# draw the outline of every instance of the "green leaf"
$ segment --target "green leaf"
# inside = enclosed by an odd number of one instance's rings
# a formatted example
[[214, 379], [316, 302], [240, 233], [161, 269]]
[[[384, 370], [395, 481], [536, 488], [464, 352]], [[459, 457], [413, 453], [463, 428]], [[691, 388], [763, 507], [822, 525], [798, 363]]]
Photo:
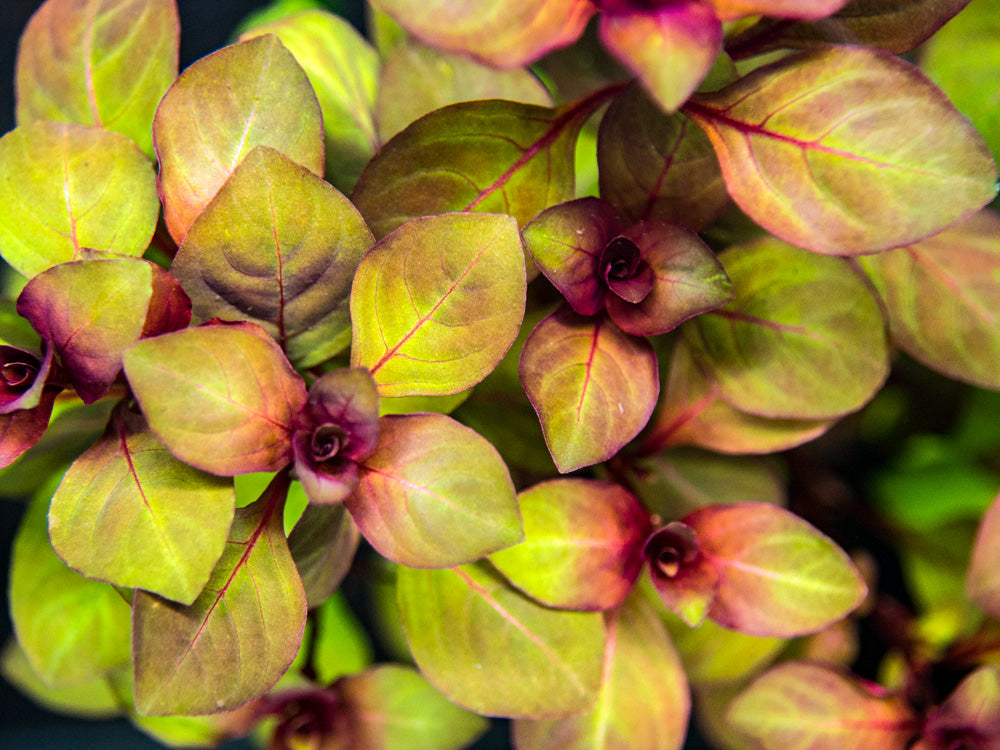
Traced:
[[681, 113], [665, 114], [639, 86], [632, 85], [617, 97], [601, 120], [597, 150], [601, 197], [613, 204], [629, 225], [644, 219], [657, 218], [680, 222], [698, 232], [717, 218], [730, 201], [715, 153], [706, 135]]
[[198, 323], [216, 317], [228, 320], [249, 320], [259, 324], [279, 343], [291, 361], [302, 367], [311, 367], [339, 353], [350, 341], [349, 295], [355, 268], [374, 240], [359, 214], [343, 195], [308, 170], [267, 146], [252, 149], [190, 228], [170, 267], [192, 299], [194, 317]]
[[373, 647], [364, 628], [354, 615], [342, 594], [337, 593], [329, 597], [316, 612], [316, 627], [312, 647], [311, 666], [319, 683], [323, 685], [331, 685], [340, 677], [360, 672], [372, 663], [373, 657]]
[[359, 463], [359, 488], [344, 502], [363, 535], [383, 556], [408, 566], [441, 568], [469, 562], [516, 543], [523, 538], [522, 524], [513, 485], [506, 467], [493, 446], [475, 432], [442, 414], [418, 414], [382, 417], [379, 421], [379, 439], [374, 453]]
[[360, 533], [343, 504], [324, 506], [309, 504], [288, 537], [289, 548], [303, 583], [310, 608], [317, 607], [332, 595], [348, 573], [360, 541]]
[[536, 77], [524, 69], [498, 70], [456, 54], [450, 54], [408, 38], [394, 47], [382, 67], [379, 81], [377, 103], [377, 119], [380, 136], [384, 142], [425, 114], [456, 102], [489, 99], [501, 99], [551, 107], [551, 95]]
[[151, 129], [155, 108], [177, 74], [180, 30], [176, 4], [170, 0], [49, 0], [41, 5], [24, 29], [18, 49], [16, 75], [18, 124], [24, 125], [39, 119], [105, 127], [129, 137], [150, 157], [154, 156]]
[[880, 750], [903, 750], [919, 727], [917, 721], [901, 699], [865, 685], [859, 678], [844, 675], [830, 667], [806, 662], [789, 662], [773, 669], [758, 679], [732, 704], [728, 714], [729, 721], [748, 739], [755, 742], [764, 750], [869, 750], [876, 747]]
[[517, 720], [512, 727], [517, 750], [592, 750], [596, 748], [658, 750], [679, 750], [684, 744], [691, 704], [686, 676], [669, 635], [652, 608], [639, 597], [633, 597], [619, 609], [605, 614], [607, 638], [603, 681], [596, 706], [588, 712], [570, 718], [537, 721]]
[[140, 341], [125, 352], [124, 367], [130, 385], [153, 432], [175, 456], [197, 468], [221, 475], [278, 470], [290, 463], [292, 420], [306, 400], [304, 381], [293, 370], [278, 347], [257, 325], [242, 323], [191, 328]]
[[322, 116], [308, 79], [293, 57], [272, 34], [222, 48], [192, 65], [172, 84], [157, 109], [152, 129], [160, 166], [158, 185], [164, 208], [164, 220], [172, 237], [180, 245], [195, 218], [202, 212], [246, 154], [259, 145], [270, 146], [319, 176], [323, 169]]
[[322, 114], [324, 131], [326, 175], [332, 184], [345, 191], [350, 189], [379, 144], [376, 128], [375, 108], [376, 88], [380, 64], [377, 52], [344, 18], [322, 10], [305, 10], [256, 27], [240, 35], [240, 41], [266, 34], [275, 34], [305, 71], [316, 94]]
[[411, 668], [398, 665], [384, 664], [345, 679], [338, 686], [345, 704], [344, 709], [356, 719], [351, 724], [350, 748], [377, 748], [381, 750], [462, 750], [488, 729], [488, 720], [460, 708], [444, 698], [425, 678]]
[[771, 418], [818, 420], [832, 418], [859, 409], [879, 390], [888, 373], [888, 351], [882, 313], [870, 289], [845, 260], [820, 256], [788, 245], [771, 237], [728, 249], [719, 256], [735, 290], [736, 299], [724, 307], [699, 316], [681, 328], [698, 364], [718, 383], [721, 397], [740, 410]]
[[29, 278], [56, 264], [84, 257], [86, 250], [136, 256], [141, 255], [152, 237], [159, 210], [154, 171], [149, 161], [129, 138], [103, 129], [64, 123], [38, 122], [14, 129], [0, 139], [0, 254], [16, 270]]
[[526, 288], [523, 251], [515, 220], [505, 215], [453, 214], [416, 219], [376, 244], [362, 260], [356, 274], [351, 295], [352, 342], [351, 365], [367, 367], [377, 383], [380, 396], [443, 395], [458, 393], [481, 381], [498, 364], [516, 338], [524, 315]]
[[565, 305], [537, 325], [521, 350], [520, 377], [528, 397], [538, 414], [547, 445], [560, 472], [564, 473], [609, 459], [636, 436], [645, 425], [654, 409], [659, 390], [657, 359], [653, 350], [645, 339], [625, 334], [605, 317], [595, 319], [579, 316]]
[[1000, 277], [995, 271], [1000, 265], [1000, 214], [985, 210], [958, 226], [915, 244], [859, 260], [874, 282], [884, 300], [890, 323], [893, 341], [914, 358], [951, 378], [993, 389], [1000, 389]]
[[140, 588], [184, 604], [191, 604], [201, 592], [224, 548], [233, 516], [234, 493], [231, 481], [207, 474], [178, 461], [159, 442], [140, 419], [121, 408], [114, 414], [105, 434], [69, 468], [53, 497], [49, 513], [49, 533], [54, 549], [69, 565], [89, 577], [129, 588]]
[[524, 526], [525, 541], [490, 555], [490, 562], [517, 588], [547, 606], [588, 611], [612, 609], [624, 601], [643, 568], [642, 547], [650, 531], [649, 516], [633, 495], [616, 484], [584, 479], [565, 478], [539, 483], [518, 495]]
[[883, 51], [864, 47], [833, 46], [790, 56], [756, 71], [718, 92], [696, 96], [683, 111], [707, 132], [717, 152], [729, 192], [740, 207], [763, 227], [790, 243], [821, 253], [843, 255], [875, 252], [922, 239], [972, 214], [996, 195], [997, 169], [981, 136], [955, 109], [946, 96], [910, 64]]
[[36, 675], [49, 687], [71, 686], [90, 682], [129, 661], [129, 606], [112, 586], [88, 580], [69, 568], [54, 553], [49, 542], [46, 519], [49, 495], [41, 490], [28, 508], [14, 541], [11, 561], [9, 599], [14, 632]]
[[454, 702], [482, 714], [522, 718], [551, 718], [570, 715], [589, 709], [597, 697], [602, 678], [605, 630], [600, 614], [547, 609], [514, 590], [486, 562], [443, 570], [399, 569], [397, 588], [400, 615], [413, 656], [426, 678]]
[[600, 91], [579, 102], [555, 109], [499, 100], [458, 103], [439, 109], [416, 121], [388, 142], [368, 165], [350, 196], [377, 237], [382, 237], [413, 218], [459, 211], [501, 212], [514, 216], [521, 227], [544, 208], [574, 198], [574, 154], [578, 133], [589, 116], [615, 91]]
[[977, 532], [964, 588], [970, 599], [986, 612], [996, 617], [1000, 617], [1000, 495], [983, 516]]
[[570, 44], [581, 34], [595, 7], [587, 0], [447, 0], [429, 0], [415, 5], [407, 0], [376, 0], [375, 6], [391, 16], [415, 37], [434, 47], [468, 55], [499, 68], [515, 68], [532, 62], [547, 51]]
[[202, 594], [189, 606], [182, 606], [138, 590], [133, 601], [133, 647], [135, 670], [135, 705], [140, 715], [205, 714], [234, 709], [266, 693], [284, 673], [298, 652], [306, 617], [305, 595], [283, 533], [281, 508], [290, 481], [284, 472], [273, 481], [259, 501], [237, 512], [227, 546]]

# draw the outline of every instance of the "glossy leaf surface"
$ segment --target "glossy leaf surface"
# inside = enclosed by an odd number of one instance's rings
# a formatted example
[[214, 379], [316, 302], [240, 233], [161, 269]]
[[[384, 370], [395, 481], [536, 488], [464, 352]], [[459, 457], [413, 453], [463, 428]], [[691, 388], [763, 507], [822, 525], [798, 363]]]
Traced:
[[687, 729], [690, 701], [686, 676], [670, 638], [654, 610], [639, 597], [633, 597], [620, 608], [605, 614], [607, 637], [604, 656], [604, 676], [596, 705], [593, 709], [580, 715], [562, 719], [533, 721], [520, 719], [513, 724], [516, 750], [547, 750], [552, 747], [567, 750], [590, 750], [595, 747], [610, 750], [679, 750], [683, 745]]
[[379, 60], [376, 51], [344, 18], [321, 10], [305, 10], [252, 29], [242, 36], [240, 40], [271, 33], [277, 36], [305, 71], [316, 94], [323, 118], [326, 170], [327, 179], [342, 190], [349, 190], [378, 146], [375, 116], [376, 85], [379, 71]]
[[472, 430], [444, 415], [417, 414], [384, 417], [379, 420], [379, 441], [374, 453], [359, 463], [359, 486], [344, 502], [363, 535], [385, 557], [408, 566], [442, 568], [470, 562], [522, 540], [523, 534], [517, 501], [507, 468], [491, 444]]
[[856, 678], [846, 676], [826, 666], [805, 662], [789, 662], [773, 669], [750, 685], [731, 706], [728, 717], [741, 733], [757, 742], [765, 750], [867, 750], [874, 747], [886, 750], [903, 750], [916, 730], [916, 721], [901, 699], [879, 694]]
[[891, 251], [860, 259], [863, 267], [873, 279], [886, 305], [894, 342], [916, 359], [951, 378], [975, 384], [985, 388], [1000, 389], [1000, 277], [995, 272], [1000, 265], [1000, 216], [991, 211], [983, 211], [962, 224], [926, 240]]
[[0, 138], [0, 252], [10, 265], [29, 278], [54, 265], [83, 257], [84, 249], [126, 255], [142, 255], [153, 233], [159, 210], [153, 167], [133, 142], [118, 133], [66, 123], [38, 122], [15, 129]]
[[218, 50], [188, 67], [170, 87], [157, 110], [153, 126], [154, 141], [160, 165], [158, 185], [164, 209], [164, 220], [171, 235], [179, 245], [192, 224], [247, 153], [260, 144], [269, 146], [318, 175], [323, 173], [322, 115], [308, 79], [295, 60], [275, 36], [267, 35]]
[[976, 536], [965, 584], [965, 588], [969, 598], [986, 612], [996, 617], [1000, 617], [1000, 498], [997, 498], [983, 516]]
[[350, 339], [349, 295], [354, 272], [361, 258], [374, 241], [361, 216], [341, 193], [305, 168], [267, 146], [252, 149], [190, 229], [170, 268], [191, 296], [195, 320], [201, 322], [216, 317], [231, 320], [249, 320], [260, 324], [281, 346], [291, 361], [304, 368], [322, 362], [347, 347]]
[[376, 6], [390, 15], [412, 34], [431, 46], [470, 55], [496, 67], [511, 68], [529, 64], [546, 52], [573, 42], [581, 33], [595, 9], [589, 0], [459, 0], [431, 0], [415, 6], [406, 0], [377, 0]]
[[35, 13], [22, 34], [18, 52], [16, 76], [18, 123], [22, 125], [38, 120], [57, 121], [104, 127], [130, 137], [149, 157], [153, 155], [151, 128], [156, 105], [178, 73], [179, 23], [176, 4], [168, 0], [48, 0]]
[[477, 383], [493, 370], [516, 338], [524, 313], [526, 288], [523, 251], [515, 220], [504, 215], [451, 214], [415, 220], [377, 243], [363, 259], [355, 275], [351, 296], [352, 341], [351, 364], [369, 368], [382, 396], [437, 395], [455, 394]]
[[305, 386], [272, 339], [257, 326], [245, 323], [192, 328], [141, 341], [125, 352], [124, 364], [126, 375], [151, 429], [173, 454], [188, 464], [213, 473], [227, 475], [257, 471], [278, 471], [291, 461], [291, 422], [306, 398]]
[[[699, 316], [682, 329], [698, 364], [719, 384], [721, 396], [738, 409], [764, 417], [817, 420], [833, 417], [858, 409], [878, 391], [888, 373], [888, 352], [882, 312], [868, 287], [844, 260], [812, 254], [769, 237], [726, 250], [719, 257], [733, 284], [736, 300], [718, 310]], [[814, 304], [821, 297], [823, 305]]]
[[457, 103], [435, 111], [415, 122], [389, 141], [368, 165], [350, 197], [377, 237], [382, 237], [412, 218], [458, 211], [502, 212], [514, 216], [522, 226], [544, 208], [574, 198], [574, 150], [581, 125], [608, 96], [602, 91], [580, 102], [558, 109], [498, 100]]
[[649, 531], [649, 516], [633, 495], [618, 485], [602, 481], [568, 478], [539, 483], [518, 495], [524, 526], [525, 541], [490, 555], [490, 562], [517, 588], [547, 606], [581, 610], [606, 610], [617, 606], [625, 600], [643, 566], [641, 550]]
[[54, 549], [69, 565], [91, 578], [130, 588], [140, 588], [184, 604], [190, 604], [198, 597], [223, 551], [233, 516], [233, 482], [196, 470], [173, 457], [135, 416], [121, 410], [115, 413], [104, 436], [73, 463], [53, 496], [49, 512], [49, 533]]
[[[588, 709], [594, 703], [601, 685], [605, 630], [600, 614], [555, 610], [543, 607], [510, 587], [487, 563], [480, 563], [444, 570], [399, 569], [397, 588], [400, 615], [413, 656], [425, 677], [454, 702], [481, 714], [529, 718], [566, 716]], [[531, 680], [523, 679], [530, 669]]]
[[519, 372], [526, 393], [538, 415], [547, 445], [560, 472], [564, 473], [608, 459], [634, 438], [646, 424], [655, 406], [659, 390], [657, 359], [648, 341], [624, 333], [605, 317], [594, 319], [583, 318], [564, 306], [542, 321], [532, 332], [522, 349]]
[[133, 656], [135, 667], [135, 705], [141, 715], [204, 714], [237, 708], [268, 691], [284, 673], [298, 651], [306, 619], [306, 597], [283, 533], [281, 508], [289, 481], [280, 474], [256, 503], [237, 511], [225, 550], [202, 594], [189, 607], [175, 604], [138, 590], [133, 601]]
[[698, 96], [683, 111], [704, 129], [715, 147], [730, 194], [743, 210], [760, 225], [786, 241], [817, 252], [836, 255], [867, 253], [895, 247], [926, 237], [973, 213], [995, 196], [997, 171], [984, 141], [943, 94], [913, 66], [882, 51], [861, 47], [832, 47], [788, 56], [717, 92]]

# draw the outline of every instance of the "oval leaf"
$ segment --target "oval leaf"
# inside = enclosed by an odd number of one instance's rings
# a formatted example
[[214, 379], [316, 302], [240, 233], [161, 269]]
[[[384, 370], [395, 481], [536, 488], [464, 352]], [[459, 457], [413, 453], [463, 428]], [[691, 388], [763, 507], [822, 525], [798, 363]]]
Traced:
[[620, 605], [629, 593], [643, 566], [642, 548], [650, 529], [649, 516], [633, 495], [618, 485], [601, 481], [568, 478], [542, 482], [518, 495], [524, 526], [524, 542], [490, 555], [490, 562], [518, 588], [542, 603], [552, 607], [583, 610], [606, 610]]
[[194, 219], [201, 213], [248, 152], [258, 145], [268, 145], [318, 175], [323, 173], [322, 115], [307, 76], [275, 36], [268, 35], [223, 48], [193, 64], [175, 81], [161, 101], [153, 123], [154, 142], [160, 165], [158, 185], [164, 208], [164, 220], [172, 237], [180, 245]]
[[133, 391], [154, 433], [174, 455], [191, 465], [212, 473], [228, 475], [258, 471], [277, 471], [292, 461], [291, 434], [293, 419], [306, 400], [305, 386], [276, 345], [260, 328], [249, 323], [191, 328], [140, 341], [124, 353], [124, 368]]
[[120, 410], [112, 418], [105, 435], [72, 464], [52, 498], [49, 514], [49, 533], [54, 549], [69, 565], [89, 577], [129, 588], [140, 588], [189, 605], [199, 596], [223, 550], [233, 517], [234, 497], [232, 482], [199, 471], [175, 459], [134, 416]]
[[314, 609], [326, 601], [339, 587], [349, 570], [360, 541], [360, 533], [343, 504], [328, 506], [309, 505], [288, 537], [289, 548], [303, 582], [309, 607]]
[[180, 30], [176, 3], [171, 0], [47, 0], [32, 17], [21, 36], [16, 67], [17, 121], [22, 125], [38, 120], [69, 122], [104, 127], [130, 137], [148, 156], [153, 157], [151, 127], [156, 106], [177, 74]]
[[646, 424], [655, 406], [659, 391], [658, 368], [655, 354], [648, 341], [624, 333], [605, 317], [592, 319], [579, 316], [565, 305], [537, 325], [522, 349], [519, 370], [524, 389], [539, 418], [547, 445], [559, 471], [564, 473], [609, 459], [636, 436]]
[[280, 473], [257, 502], [237, 511], [227, 546], [202, 594], [189, 606], [175, 605], [146, 592], [137, 591], [133, 603], [133, 657], [135, 668], [135, 705], [140, 715], [205, 714], [235, 709], [267, 692], [287, 669], [298, 652], [303, 633], [307, 611], [304, 591], [286, 542], [280, 510], [289, 486], [287, 474]]
[[355, 275], [351, 296], [352, 342], [351, 365], [369, 368], [382, 396], [439, 395], [455, 394], [481, 381], [499, 363], [517, 336], [524, 315], [526, 292], [523, 251], [515, 220], [505, 215], [453, 214], [416, 219], [376, 244], [363, 259]]
[[874, 252], [912, 242], [942, 230], [973, 213], [996, 196], [997, 171], [984, 140], [948, 100], [918, 69], [886, 52], [862, 47], [835, 46], [793, 55], [760, 69], [718, 92], [695, 97], [683, 110], [707, 132], [718, 154], [729, 192], [742, 209], [761, 226], [791, 243], [821, 253], [840, 255]]
[[199, 322], [217, 317], [229, 320], [249, 320], [260, 324], [282, 347], [291, 361], [305, 368], [329, 359], [348, 345], [350, 338], [349, 296], [355, 268], [374, 240], [358, 212], [342, 194], [306, 169], [269, 147], [256, 147], [245, 158], [190, 229], [170, 268], [192, 298], [194, 317]]
[[398, 569], [397, 592], [400, 616], [412, 654], [425, 677], [451, 700], [483, 715], [532, 718], [567, 716], [592, 707], [601, 685], [605, 630], [600, 614], [548, 609], [512, 589], [499, 574], [484, 563], [443, 570]]
[[374, 453], [359, 463], [359, 487], [344, 502], [365, 538], [385, 557], [412, 567], [447, 567], [476, 560], [524, 538], [515, 492], [507, 468], [491, 444], [469, 428], [442, 414], [387, 416], [379, 419], [379, 439]]
[[0, 252], [10, 265], [29, 278], [54, 265], [83, 257], [86, 250], [125, 255], [141, 255], [152, 237], [159, 211], [154, 172], [149, 161], [129, 138], [103, 129], [64, 123], [38, 122], [20, 127], [0, 138]]
[[845, 260], [811, 254], [770, 237], [725, 250], [719, 257], [731, 279], [736, 299], [724, 307], [699, 316], [682, 328], [697, 363], [718, 383], [722, 397], [737, 409], [764, 417], [815, 420], [831, 418], [859, 409], [879, 390], [888, 373], [888, 349], [881, 310], [869, 287]]

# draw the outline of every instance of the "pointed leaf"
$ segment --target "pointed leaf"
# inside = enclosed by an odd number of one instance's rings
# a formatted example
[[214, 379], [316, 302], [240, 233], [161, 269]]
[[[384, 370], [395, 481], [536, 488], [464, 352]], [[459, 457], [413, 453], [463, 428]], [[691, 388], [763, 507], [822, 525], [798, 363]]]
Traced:
[[306, 400], [304, 383], [287, 362], [276, 343], [252, 323], [191, 328], [140, 341], [125, 352], [124, 365], [128, 381], [154, 433], [174, 455], [193, 466], [221, 475], [279, 470], [291, 462], [291, 434], [293, 418]]
[[619, 609], [605, 614], [607, 636], [603, 682], [595, 709], [583, 714], [563, 719], [514, 722], [514, 739], [517, 750], [591, 750], [595, 748], [614, 750], [679, 750], [684, 744], [691, 704], [685, 673], [669, 636], [653, 609], [638, 597], [633, 597]]
[[415, 5], [407, 0], [376, 0], [376, 6], [391, 16], [412, 34], [430, 46], [473, 56], [494, 67], [513, 68], [528, 64], [549, 51], [572, 43], [581, 33], [595, 9], [589, 0], [463, 0], [430, 0]]
[[309, 505], [288, 538], [289, 548], [303, 583], [309, 608], [317, 607], [336, 591], [347, 574], [360, 541], [360, 534], [350, 515], [342, 504], [330, 506]]
[[547, 606], [583, 610], [602, 610], [614, 608], [623, 602], [638, 577], [644, 562], [641, 550], [649, 531], [649, 516], [633, 495], [616, 484], [592, 480], [567, 478], [551, 480], [536, 485], [518, 495], [524, 526], [525, 541], [490, 555], [490, 562], [518, 588]]
[[656, 354], [646, 340], [623, 333], [607, 318], [587, 319], [578, 315], [565, 305], [537, 325], [522, 349], [519, 372], [524, 389], [537, 413], [551, 454], [560, 472], [564, 473], [609, 459], [636, 436], [645, 425], [655, 406], [659, 390]]
[[152, 237], [159, 210], [154, 174], [149, 161], [129, 138], [103, 129], [64, 123], [38, 122], [17, 128], [0, 138], [0, 254], [14, 269], [29, 278], [54, 265], [83, 257], [86, 250], [126, 255], [141, 255]]
[[970, 599], [986, 612], [1000, 619], [1000, 497], [998, 497], [982, 517], [976, 537], [965, 583], [965, 589]]
[[10, 573], [9, 603], [14, 632], [36, 675], [48, 686], [68, 686], [88, 682], [104, 675], [111, 669], [127, 663], [129, 658], [129, 622], [128, 605], [114, 588], [107, 584], [88, 580], [69, 568], [54, 553], [49, 542], [46, 519], [49, 495], [41, 491], [25, 513], [13, 545]]
[[493, 446], [472, 430], [445, 416], [434, 413], [384, 417], [379, 420], [379, 441], [374, 453], [359, 463], [359, 486], [344, 502], [364, 537], [385, 557], [411, 567], [447, 567], [476, 560], [499, 549], [515, 544], [523, 538], [521, 519], [510, 475]]
[[246, 154], [259, 145], [270, 146], [317, 175], [323, 172], [322, 116], [308, 77], [275, 36], [268, 35], [223, 48], [193, 64], [172, 84], [158, 107], [153, 125], [153, 135], [160, 166], [158, 185], [164, 208], [164, 220], [172, 237], [180, 245], [195, 218], [202, 212]]
[[135, 667], [135, 705], [140, 715], [205, 714], [234, 709], [267, 692], [287, 669], [298, 651], [306, 619], [305, 595], [283, 533], [280, 509], [288, 489], [288, 474], [280, 473], [257, 502], [237, 511], [227, 546], [203, 593], [189, 606], [178, 605], [138, 590], [133, 601], [133, 655]]
[[708, 73], [721, 49], [722, 25], [712, 7], [701, 0], [680, 0], [658, 8], [639, 12], [605, 13], [600, 20], [600, 34], [604, 46], [637, 77], [660, 107], [667, 111], [673, 111], [686, 101]]
[[719, 570], [719, 590], [708, 616], [717, 623], [748, 634], [777, 637], [788, 637], [816, 632], [845, 616], [860, 604], [867, 592], [864, 582], [846, 554], [831, 540], [804, 521], [784, 510], [768, 503], [743, 503], [705, 507], [685, 516], [684, 521], [697, 535], [699, 552]]
[[613, 204], [629, 224], [653, 217], [680, 222], [698, 232], [716, 219], [730, 201], [715, 153], [706, 135], [682, 113], [665, 114], [640, 87], [633, 85], [615, 99], [602, 119], [598, 136], [598, 157], [601, 197]]
[[595, 701], [601, 684], [605, 631], [600, 614], [547, 609], [514, 590], [486, 562], [443, 570], [399, 569], [397, 588], [400, 615], [413, 656], [425, 677], [455, 703], [485, 715], [531, 718], [567, 716], [588, 709]]
[[346, 678], [338, 684], [344, 703], [344, 710], [352, 717], [350, 747], [384, 750], [461, 750], [486, 731], [489, 724], [484, 718], [458, 707], [446, 699], [415, 670], [400, 665], [384, 664]]
[[718, 92], [698, 96], [685, 107], [685, 113], [705, 130], [718, 153], [729, 192], [740, 207], [759, 224], [786, 241], [817, 252], [838, 255], [868, 253], [906, 244], [942, 230], [973, 213], [995, 196], [997, 171], [984, 141], [947, 98], [914, 67], [884, 51], [861, 47], [835, 46], [793, 55], [756, 71]]
[[382, 67], [379, 80], [377, 104], [377, 119], [380, 136], [384, 142], [424, 115], [453, 103], [485, 99], [501, 99], [551, 107], [551, 97], [543, 84], [527, 70], [519, 69], [501, 71], [456, 54], [450, 54], [408, 38], [394, 46]]
[[374, 240], [358, 212], [341, 193], [303, 167], [269, 147], [256, 147], [249, 153], [190, 228], [170, 267], [192, 299], [195, 320], [201, 322], [218, 316], [227, 320], [249, 320], [258, 323], [279, 342], [291, 361], [302, 367], [313, 366], [339, 353], [350, 341], [349, 295], [355, 268]]
[[859, 409], [879, 390], [888, 373], [888, 349], [881, 310], [868, 286], [845, 260], [809, 253], [770, 237], [725, 250], [719, 258], [732, 281], [736, 299], [724, 307], [697, 317], [681, 330], [697, 362], [718, 384], [723, 398], [740, 410], [767, 417], [815, 420], [830, 418]]
[[951, 378], [993, 389], [1000, 389], [1000, 277], [993, 272], [1000, 266], [1000, 215], [984, 210], [956, 227], [921, 242], [859, 260], [874, 281], [885, 303], [894, 342], [916, 359]]
[[744, 735], [757, 743], [764, 750], [869, 750], [876, 747], [880, 750], [903, 750], [918, 728], [918, 722], [900, 698], [887, 695], [876, 686], [869, 686], [853, 676], [845, 676], [829, 667], [805, 662], [789, 662], [773, 669], [755, 681], [732, 705], [728, 714], [729, 721]]
[[233, 515], [234, 494], [232, 482], [201, 472], [175, 459], [136, 416], [120, 409], [114, 415], [104, 436], [71, 465], [53, 496], [49, 512], [49, 534], [55, 551], [71, 566], [88, 577], [128, 588], [140, 588], [184, 604], [191, 604], [203, 589], [225, 545]]
[[75, 261], [59, 264], [35, 276], [25, 287], [18, 299], [18, 310], [54, 348], [74, 387], [84, 402], [89, 404], [104, 396], [121, 371], [123, 351], [144, 336], [153, 336], [188, 326], [191, 310], [190, 301], [182, 288], [172, 276], [154, 263], [136, 258], [111, 258]]
[[524, 312], [526, 290], [523, 251], [515, 220], [506, 215], [451, 214], [415, 220], [377, 243], [363, 259], [355, 276], [351, 296], [352, 341], [351, 364], [369, 368], [382, 396], [435, 395], [454, 394], [480, 382], [497, 365], [517, 336]]
[[18, 123], [24, 125], [36, 120], [58, 121], [105, 127], [129, 137], [149, 156], [153, 156], [151, 129], [155, 107], [177, 74], [179, 45], [179, 21], [175, 1], [161, 0], [47, 0], [32, 17], [22, 34], [18, 50], [16, 77]]
[[376, 237], [382, 237], [412, 218], [458, 211], [502, 212], [514, 216], [522, 226], [543, 209], [574, 197], [574, 154], [578, 133], [588, 117], [616, 91], [602, 90], [579, 102], [555, 109], [499, 100], [491, 100], [453, 104], [419, 119], [389, 141], [369, 163], [350, 197], [365, 218]]

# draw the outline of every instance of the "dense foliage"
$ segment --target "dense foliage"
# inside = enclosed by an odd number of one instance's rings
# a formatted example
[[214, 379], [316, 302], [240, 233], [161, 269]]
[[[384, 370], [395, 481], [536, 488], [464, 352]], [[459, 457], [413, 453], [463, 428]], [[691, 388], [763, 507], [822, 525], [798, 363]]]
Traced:
[[[1000, 308], [1000, 218], [994, 210], [1000, 137], [999, 0], [371, 0], [367, 38], [319, 3], [283, 0], [241, 25], [238, 40], [178, 72], [179, 21], [174, 0], [46, 0], [23, 31], [16, 66], [18, 127], [0, 138], [0, 253], [9, 267], [0, 313], [0, 492], [32, 498], [12, 552], [9, 595], [16, 637], [3, 652], [4, 676], [47, 707], [84, 716], [125, 715], [164, 744], [204, 746], [256, 732], [272, 748], [444, 750], [468, 747], [500, 716], [517, 748], [675, 750], [696, 734], [722, 750], [1000, 749]], [[903, 583], [883, 586], [899, 564]]]

